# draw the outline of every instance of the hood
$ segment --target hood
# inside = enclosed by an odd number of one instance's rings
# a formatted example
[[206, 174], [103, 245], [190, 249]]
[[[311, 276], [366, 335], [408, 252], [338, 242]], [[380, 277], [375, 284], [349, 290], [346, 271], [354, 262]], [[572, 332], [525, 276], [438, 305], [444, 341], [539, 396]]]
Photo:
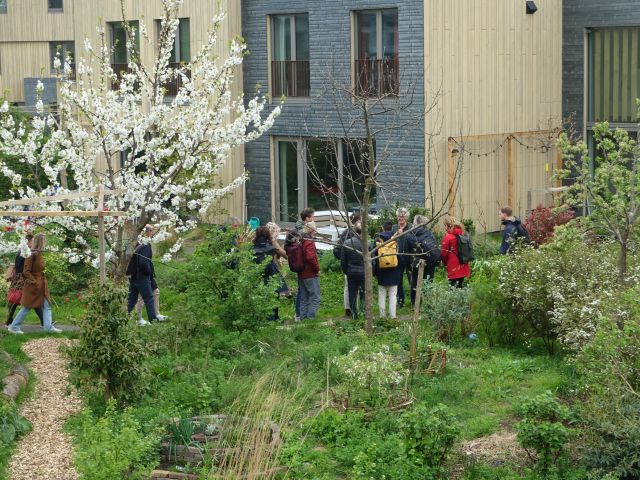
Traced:
[[464, 233], [463, 229], [459, 227], [455, 227], [452, 229], [448, 230], [448, 233], [455, 235], [463, 235]]
[[263, 246], [271, 243], [270, 239], [267, 237], [262, 235], [260, 236], [256, 236], [254, 240], [254, 244], [257, 246]]
[[295, 223], [295, 229], [300, 230], [302, 230], [303, 229], [305, 225], [303, 221], [301, 220], [297, 220]]
[[512, 217], [514, 218], [509, 218], [500, 222], [504, 225], [512, 224], [518, 226], [516, 225], [520, 225], [522, 223], [520, 219], [517, 217]]
[[393, 235], [393, 232], [388, 232], [384, 231], [379, 234], [379, 237], [385, 241], [385, 242], [389, 240]]

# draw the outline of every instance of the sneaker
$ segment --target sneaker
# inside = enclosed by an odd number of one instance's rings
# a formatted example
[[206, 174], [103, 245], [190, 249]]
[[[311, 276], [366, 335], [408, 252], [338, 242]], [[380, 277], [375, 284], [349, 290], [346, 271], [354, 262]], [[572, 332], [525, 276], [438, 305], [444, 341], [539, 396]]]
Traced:
[[295, 316], [295, 322], [301, 322], [301, 318], [299, 316]]
[[137, 325], [140, 326], [147, 326], [151, 323], [143, 319], [141, 319], [137, 321]]
[[57, 328], [54, 326], [53, 326], [48, 330], [45, 331], [48, 333], [61, 333], [62, 331], [62, 330]]
[[158, 314], [157, 313], [156, 320], [159, 322], [163, 322], [167, 321], [169, 317], [164, 315]]
[[9, 333], [21, 335], [25, 333], [20, 329], [18, 328], [14, 328], [10, 326], [7, 329]]
[[351, 309], [347, 308], [346, 310], [345, 308], [345, 317], [347, 318], [351, 318], [352, 314]]

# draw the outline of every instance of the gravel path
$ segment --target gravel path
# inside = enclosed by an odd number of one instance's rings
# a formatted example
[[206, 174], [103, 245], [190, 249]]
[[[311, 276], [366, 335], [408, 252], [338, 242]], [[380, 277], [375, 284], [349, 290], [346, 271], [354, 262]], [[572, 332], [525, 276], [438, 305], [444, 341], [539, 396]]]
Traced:
[[25, 343], [21, 348], [31, 359], [30, 368], [35, 373], [36, 383], [33, 395], [21, 408], [21, 414], [32, 422], [33, 430], [20, 440], [8, 468], [10, 480], [76, 480], [78, 476], [72, 461], [73, 447], [67, 435], [62, 433], [62, 428], [67, 418], [81, 409], [80, 399], [75, 394], [67, 395], [68, 388], [66, 362], [59, 350], [60, 346], [69, 341], [64, 339], [42, 338]]

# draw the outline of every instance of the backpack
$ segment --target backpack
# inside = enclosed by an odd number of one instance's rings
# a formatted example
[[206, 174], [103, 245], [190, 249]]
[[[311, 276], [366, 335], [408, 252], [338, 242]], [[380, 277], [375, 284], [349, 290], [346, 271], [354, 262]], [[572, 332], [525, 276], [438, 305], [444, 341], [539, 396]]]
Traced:
[[288, 233], [285, 242], [285, 250], [287, 254], [287, 257], [290, 270], [295, 273], [300, 273], [305, 270], [305, 265], [303, 247], [303, 237], [302, 232], [295, 230]]
[[526, 244], [530, 244], [531, 240], [529, 234], [527, 230], [522, 223], [519, 223], [516, 227], [517, 231], [516, 238], [522, 238], [524, 243]]
[[[393, 240], [380, 247], [378, 250], [379, 269], [392, 269], [398, 267], [399, 263], [397, 254], [398, 250], [397, 242]], [[380, 244], [384, 243], [384, 241], [381, 241]]]
[[473, 247], [471, 239], [469, 235], [465, 233], [461, 235], [456, 235], [457, 245], [457, 256], [460, 264], [467, 264], [475, 259], [473, 251]]
[[[432, 268], [436, 267], [441, 261], [441, 249], [436, 241], [432, 232], [426, 230], [422, 239], [418, 241], [416, 248], [415, 253], [423, 253], [419, 258], [425, 260], [427, 267]], [[414, 266], [417, 264], [414, 260]]]

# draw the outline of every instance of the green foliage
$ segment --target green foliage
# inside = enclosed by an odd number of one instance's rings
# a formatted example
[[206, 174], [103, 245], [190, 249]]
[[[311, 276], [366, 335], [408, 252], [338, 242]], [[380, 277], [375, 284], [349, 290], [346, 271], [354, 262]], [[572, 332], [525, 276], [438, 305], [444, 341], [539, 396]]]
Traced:
[[536, 452], [536, 469], [546, 478], [552, 473], [561, 475], [562, 463], [565, 459], [565, 449], [570, 439], [574, 436], [574, 432], [564, 424], [572, 419], [568, 408], [558, 402], [551, 392], [547, 392], [524, 402], [521, 407], [522, 420], [516, 424], [517, 436], [519, 442], [531, 457], [531, 452]]
[[320, 271], [325, 273], [328, 272], [342, 272], [340, 260], [339, 260], [334, 256], [332, 251], [329, 250], [322, 253], [319, 252], [319, 259]]
[[638, 308], [638, 291], [630, 290], [627, 295], [627, 301], [635, 303], [635, 308], [622, 327], [616, 322], [611, 320], [603, 321], [593, 341], [581, 352], [576, 361], [576, 365], [583, 377], [587, 395], [580, 412], [583, 426], [585, 446], [585, 458], [589, 466], [596, 469], [602, 475], [610, 474], [617, 478], [637, 478], [640, 474], [640, 405], [640, 308]]
[[474, 236], [476, 232], [475, 222], [474, 219], [470, 218], [463, 218], [461, 221], [462, 224], [466, 233], [471, 236]]
[[470, 291], [468, 288], [453, 288], [448, 283], [438, 282], [425, 282], [423, 288], [421, 308], [423, 315], [428, 318], [433, 329], [438, 339], [448, 342], [452, 340], [455, 328], [460, 326], [469, 313]]
[[77, 344], [68, 349], [71, 360], [72, 378], [77, 385], [85, 387], [90, 395], [97, 399], [101, 396], [105, 400], [115, 398], [120, 401], [131, 401], [146, 389], [144, 379], [147, 373], [147, 367], [145, 361], [146, 349], [134, 324], [130, 319], [125, 309], [126, 299], [126, 292], [123, 287], [108, 281], [102, 287], [97, 283], [92, 286], [89, 293], [86, 313], [80, 322], [82, 333]]
[[69, 262], [62, 253], [56, 252], [47, 252], [44, 254], [45, 262], [45, 266], [47, 279], [51, 295], [56, 296], [65, 296], [73, 293], [77, 293], [77, 278], [71, 270]]
[[233, 232], [223, 232], [219, 230], [213, 230], [207, 234], [205, 241], [199, 246], [190, 260], [187, 275], [188, 292], [187, 307], [195, 316], [214, 316], [226, 329], [253, 330], [262, 325], [273, 313], [274, 308], [278, 305], [277, 289], [281, 280], [276, 274], [268, 283], [264, 282], [263, 275], [266, 265], [272, 258], [266, 258], [264, 264], [255, 264], [253, 252], [248, 244], [234, 247]]
[[81, 480], [109, 480], [125, 478], [134, 480], [143, 480], [149, 478], [150, 472], [158, 463], [157, 451], [161, 436], [161, 430], [144, 431], [129, 409], [119, 412], [114, 401], [110, 401], [103, 417], [97, 419], [92, 416], [90, 411], [86, 409], [80, 414], [76, 434], [75, 463]]
[[401, 205], [398, 201], [395, 204], [391, 205], [392, 204], [387, 205], [377, 212], [377, 218], [373, 219], [374, 218], [369, 219], [369, 233], [371, 238], [375, 238], [382, 230], [382, 226], [385, 221], [390, 221], [394, 224], [397, 224], [396, 210], [401, 207], [407, 208], [408, 214], [407, 223], [411, 225], [416, 215], [423, 215], [431, 218], [430, 211], [423, 206], [417, 205]]
[[11, 443], [22, 435], [28, 432], [31, 428], [31, 423], [19, 414], [15, 405], [15, 404], [10, 403], [0, 400], [0, 445], [6, 445]]

